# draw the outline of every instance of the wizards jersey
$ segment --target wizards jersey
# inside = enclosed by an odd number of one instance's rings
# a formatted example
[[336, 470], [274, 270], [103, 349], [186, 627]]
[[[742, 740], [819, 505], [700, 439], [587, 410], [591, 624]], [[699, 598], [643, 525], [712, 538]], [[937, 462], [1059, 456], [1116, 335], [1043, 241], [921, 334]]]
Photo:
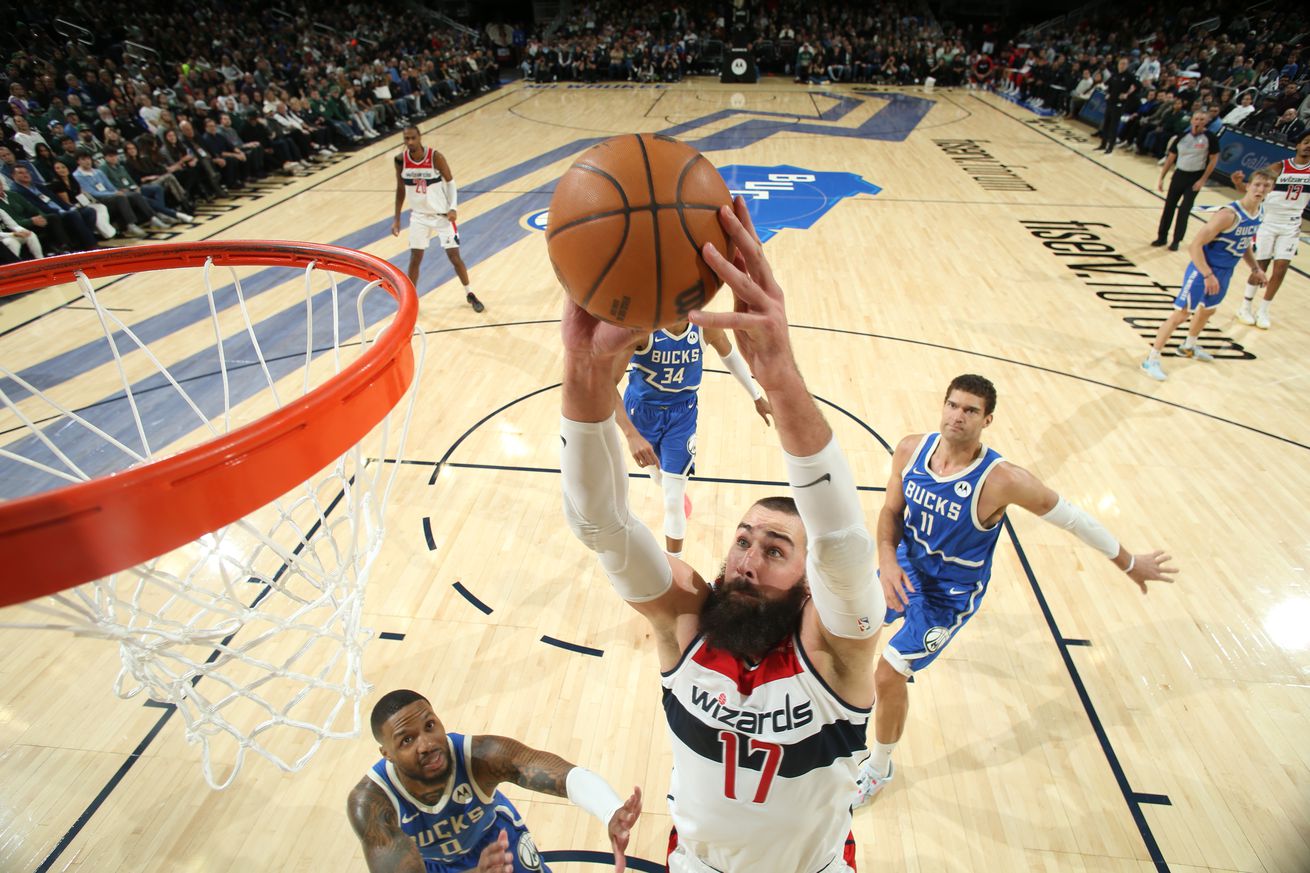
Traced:
[[667, 404], [680, 399], [678, 395], [694, 394], [699, 388], [702, 376], [703, 354], [700, 328], [689, 323], [682, 334], [676, 335], [662, 329], [651, 334], [644, 345], [633, 354], [629, 371], [628, 385], [625, 395], [625, 405], [630, 407], [634, 403], [648, 403]]
[[1239, 220], [1235, 226], [1219, 234], [1215, 239], [1203, 246], [1203, 251], [1206, 262], [1215, 271], [1230, 272], [1252, 243], [1264, 213], [1262, 207], [1253, 215], [1246, 213], [1238, 200], [1225, 205], [1236, 214]]
[[811, 664], [796, 634], [774, 647], [755, 667], [697, 637], [675, 667], [662, 675], [663, 703], [674, 757], [668, 804], [680, 845], [711, 868], [722, 871], [775, 871], [779, 873], [812, 873], [823, 869], [842, 853], [851, 824], [850, 806], [859, 765], [867, 755], [865, 735], [870, 709], [852, 706], [835, 695]]
[[1303, 214], [1310, 192], [1310, 165], [1301, 168], [1290, 158], [1284, 160], [1277, 180], [1272, 191], [1266, 196], [1263, 206], [1266, 218], [1266, 226], [1273, 226], [1299, 233]]
[[989, 579], [992, 561], [1001, 528], [999, 521], [990, 528], [984, 528], [978, 514], [978, 499], [989, 472], [1003, 460], [996, 451], [986, 447], [968, 467], [951, 476], [939, 477], [929, 468], [929, 462], [940, 441], [940, 433], [924, 435], [901, 476], [905, 501], [902, 543], [897, 547], [900, 563], [908, 562], [921, 575], [937, 581], [971, 584]]
[[407, 205], [413, 210], [423, 212], [444, 214], [450, 210], [442, 175], [435, 165], [436, 152], [429, 147], [420, 159], [412, 158], [408, 149], [404, 149], [396, 158], [401, 178], [407, 189]]
[[[427, 873], [451, 873], [475, 868], [482, 848], [498, 835], [499, 828], [510, 826], [523, 829], [522, 819], [509, 801], [498, 790], [488, 797], [474, 782], [470, 773], [471, 737], [449, 732], [447, 752], [452, 765], [451, 774], [445, 793], [437, 802], [429, 806], [414, 798], [406, 789], [396, 773], [393, 764], [384, 757], [365, 774], [386, 793], [394, 805], [401, 830], [414, 840], [424, 861]], [[516, 852], [531, 851], [527, 870], [541, 870], [540, 861], [529, 838], [527, 844]], [[512, 843], [512, 853], [518, 847]]]

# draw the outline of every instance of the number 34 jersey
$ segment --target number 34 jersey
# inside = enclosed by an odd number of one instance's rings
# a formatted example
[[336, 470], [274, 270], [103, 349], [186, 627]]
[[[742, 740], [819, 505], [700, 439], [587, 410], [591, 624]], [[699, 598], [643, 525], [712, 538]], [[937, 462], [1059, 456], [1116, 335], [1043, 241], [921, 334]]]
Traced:
[[703, 353], [700, 328], [689, 324], [681, 334], [674, 334], [662, 329], [652, 333], [631, 359], [625, 405], [636, 403], [668, 404], [695, 393], [699, 387], [702, 379]]
[[675, 668], [663, 675], [663, 703], [674, 757], [668, 804], [680, 845], [716, 870], [809, 873], [822, 870], [841, 855], [851, 824], [850, 806], [860, 764], [867, 755], [865, 735], [870, 709], [855, 707], [837, 697], [813, 668], [796, 634], [770, 651], [755, 667], [696, 638]]

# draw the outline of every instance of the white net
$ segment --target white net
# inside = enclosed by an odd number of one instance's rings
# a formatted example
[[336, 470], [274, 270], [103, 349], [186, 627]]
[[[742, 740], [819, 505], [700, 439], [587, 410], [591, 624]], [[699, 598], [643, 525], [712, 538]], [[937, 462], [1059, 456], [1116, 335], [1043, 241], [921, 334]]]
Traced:
[[[301, 769], [325, 739], [358, 736], [361, 698], [369, 691], [362, 672], [362, 649], [372, 634], [360, 625], [364, 587], [384, 533], [383, 514], [414, 406], [424, 350], [423, 333], [414, 331], [416, 374], [405, 397], [370, 433], [329, 465], [271, 503], [181, 548], [110, 576], [0, 613], [4, 626], [63, 630], [117, 641], [123, 663], [114, 691], [124, 699], [140, 695], [178, 707], [190, 743], [200, 744], [205, 777], [215, 789], [230, 785], [250, 751], [287, 770]], [[207, 339], [208, 350], [167, 360], [141, 334], [104, 305], [84, 274], [77, 281], [103, 330], [78, 381], [77, 396], [97, 398], [73, 404], [66, 385], [40, 387], [32, 369], [0, 367], [0, 431], [8, 438], [0, 453], [4, 499], [104, 476], [212, 439], [293, 403], [359, 358], [380, 324], [396, 313], [396, 302], [378, 286], [308, 265], [301, 271], [273, 267], [244, 278], [207, 260], [202, 270], [206, 294], [183, 330]], [[260, 293], [278, 284], [277, 273], [286, 278], [274, 294], [251, 300], [242, 282], [259, 282]], [[287, 306], [287, 287], [302, 287], [304, 302]], [[230, 274], [230, 280], [215, 288], [216, 275]]]

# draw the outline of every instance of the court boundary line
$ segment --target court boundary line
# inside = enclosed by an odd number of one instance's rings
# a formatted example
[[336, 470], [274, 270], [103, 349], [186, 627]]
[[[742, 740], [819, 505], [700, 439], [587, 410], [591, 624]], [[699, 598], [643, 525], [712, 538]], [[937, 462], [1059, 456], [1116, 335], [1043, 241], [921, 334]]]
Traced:
[[[1025, 121], [991, 104], [977, 94], [970, 94], [973, 98], [1005, 117], [1022, 125], [1027, 129], [1032, 130], [1097, 166], [1109, 172], [1120, 179], [1147, 193], [1160, 202], [1164, 202], [1166, 197], [1109, 166], [1096, 160], [1092, 156], [1053, 136], [1036, 126], [1031, 126]], [[1208, 219], [1208, 214], [1194, 206], [1191, 212], [1191, 218], [1204, 221]], [[1310, 273], [1289, 263], [1288, 268], [1289, 272], [1294, 272], [1306, 278], [1310, 278]], [[1097, 208], [1089, 204], [1088, 208]]]

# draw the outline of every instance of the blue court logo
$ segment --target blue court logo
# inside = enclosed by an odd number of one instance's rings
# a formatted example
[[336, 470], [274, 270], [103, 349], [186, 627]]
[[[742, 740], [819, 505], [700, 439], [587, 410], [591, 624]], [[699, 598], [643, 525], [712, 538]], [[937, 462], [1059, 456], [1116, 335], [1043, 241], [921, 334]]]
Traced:
[[[882, 189], [854, 173], [814, 171], [788, 165], [764, 166], [730, 165], [719, 169], [733, 196], [740, 195], [745, 199], [761, 241], [766, 242], [781, 229], [808, 229], [842, 199], [862, 194], [875, 195]], [[524, 227], [543, 232], [547, 229], [548, 210], [538, 210], [527, 215], [523, 220]]]
[[719, 169], [733, 196], [740, 195], [745, 199], [761, 241], [766, 241], [782, 229], [808, 229], [842, 199], [862, 194], [875, 195], [882, 189], [854, 173], [815, 171], [788, 165], [764, 166], [730, 165]]

